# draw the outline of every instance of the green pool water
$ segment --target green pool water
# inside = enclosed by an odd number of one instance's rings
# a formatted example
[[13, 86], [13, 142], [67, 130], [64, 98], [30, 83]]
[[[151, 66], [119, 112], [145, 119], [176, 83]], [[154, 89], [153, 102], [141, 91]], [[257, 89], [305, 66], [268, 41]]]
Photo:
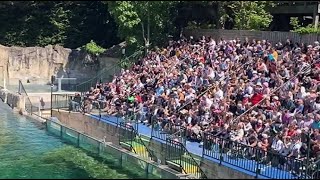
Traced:
[[118, 169], [113, 165], [94, 158], [86, 152], [64, 143], [57, 137], [47, 132], [44, 125], [39, 124], [39, 123], [18, 114], [12, 112], [12, 110], [0, 101], [0, 179], [9, 178], [19, 178], [38, 179], [42, 178], [57, 179], [85, 179], [95, 177], [91, 173], [97, 173], [97, 169], [101, 168], [101, 176], [98, 177], [117, 179], [122, 178], [130, 179], [133, 178], [137, 178], [134, 173], [125, 171], [122, 169]]

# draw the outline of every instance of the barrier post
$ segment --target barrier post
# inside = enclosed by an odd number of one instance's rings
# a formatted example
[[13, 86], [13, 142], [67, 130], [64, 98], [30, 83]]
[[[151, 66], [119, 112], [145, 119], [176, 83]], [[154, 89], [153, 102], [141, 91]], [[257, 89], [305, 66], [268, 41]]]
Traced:
[[78, 133], [77, 138], [77, 146], [80, 147], [80, 133]]
[[260, 169], [259, 164], [259, 157], [258, 159], [259, 155], [259, 152], [257, 148], [255, 151], [256, 166], [256, 174], [255, 178], [258, 179], [258, 175], [260, 174], [260, 170], [259, 167]]

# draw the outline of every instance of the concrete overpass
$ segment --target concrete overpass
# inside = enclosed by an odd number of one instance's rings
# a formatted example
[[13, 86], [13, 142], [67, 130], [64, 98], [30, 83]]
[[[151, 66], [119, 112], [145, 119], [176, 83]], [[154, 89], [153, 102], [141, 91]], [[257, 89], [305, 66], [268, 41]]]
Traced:
[[314, 14], [318, 9], [318, 2], [316, 1], [295, 1], [297, 2], [291, 1], [279, 1], [281, 2], [277, 2], [277, 6], [270, 9], [271, 14], [309, 14], [307, 15]]
[[313, 18], [313, 23], [317, 28], [319, 21], [319, 17], [320, 9], [319, 2], [317, 1], [279, 1], [278, 3], [277, 1], [277, 6], [272, 8], [269, 10], [272, 15], [288, 15], [293, 17], [296, 16], [312, 16]]

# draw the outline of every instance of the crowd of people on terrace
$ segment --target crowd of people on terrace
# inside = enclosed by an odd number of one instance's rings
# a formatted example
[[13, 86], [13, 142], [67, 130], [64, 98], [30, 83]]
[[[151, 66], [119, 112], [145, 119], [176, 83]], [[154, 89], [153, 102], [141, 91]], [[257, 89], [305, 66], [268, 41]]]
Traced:
[[[209, 138], [208, 134], [252, 147], [256, 147], [265, 151], [270, 151], [284, 156], [301, 159], [306, 158], [308, 150], [312, 159], [320, 156], [320, 61], [320, 45], [317, 41], [310, 45], [294, 43], [289, 40], [272, 44], [267, 40], [220, 40], [216, 41], [209, 37], [203, 37], [197, 40], [184, 38], [177, 41], [170, 41], [167, 47], [151, 51], [128, 70], [123, 70], [120, 75], [114, 76], [112, 82], [103, 83], [91, 88], [87, 95], [86, 105], [96, 102], [109, 114], [121, 112], [123, 116], [136, 114], [139, 121], [151, 125], [156, 129], [163, 130], [177, 131], [183, 127], [187, 129], [186, 136], [191, 140], [200, 142]], [[280, 166], [285, 163], [280, 159]]]

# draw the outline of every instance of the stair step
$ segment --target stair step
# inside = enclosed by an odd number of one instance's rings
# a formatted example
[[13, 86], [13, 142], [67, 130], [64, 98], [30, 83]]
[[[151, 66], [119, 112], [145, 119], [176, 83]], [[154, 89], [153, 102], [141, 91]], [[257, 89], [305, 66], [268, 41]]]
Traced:
[[180, 163], [183, 168], [183, 171], [181, 168], [181, 172], [185, 172], [184, 171], [188, 174], [196, 174], [200, 171], [198, 166], [194, 165], [191, 164], [184, 161], [175, 160], [171, 160], [169, 161], [165, 161], [168, 163], [172, 165], [174, 164], [175, 165], [180, 167]]
[[182, 172], [182, 167], [181, 169], [180, 165], [175, 162], [169, 161], [167, 159], [166, 163], [168, 166], [169, 167], [173, 169], [174, 170], [179, 171], [177, 172]]
[[121, 147], [122, 147], [130, 151], [132, 150], [131, 147], [131, 145], [127, 143], [123, 142], [120, 142]]
[[143, 135], [139, 135], [142, 141], [149, 143], [150, 141], [150, 137], [145, 136]]
[[185, 155], [182, 155], [182, 157], [188, 159], [192, 160], [193, 158], [199, 165], [201, 161], [201, 159], [193, 157], [194, 156], [190, 157], [191, 156], [187, 154], [183, 154]]

